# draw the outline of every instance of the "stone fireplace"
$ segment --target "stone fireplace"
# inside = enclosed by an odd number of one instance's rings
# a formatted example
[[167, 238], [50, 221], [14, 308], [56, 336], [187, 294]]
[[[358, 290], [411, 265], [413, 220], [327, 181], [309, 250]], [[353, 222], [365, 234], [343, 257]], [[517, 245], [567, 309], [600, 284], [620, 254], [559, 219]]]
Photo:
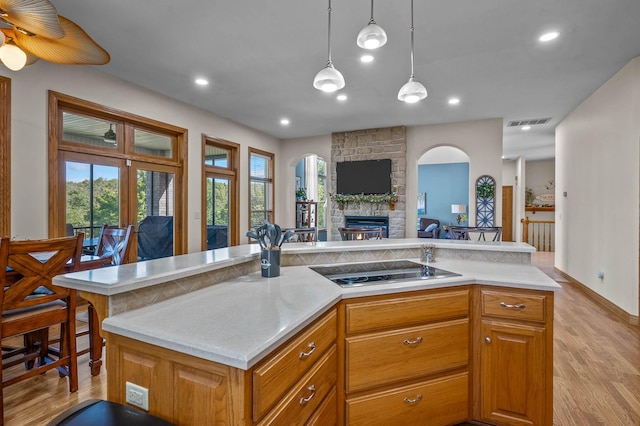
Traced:
[[332, 133], [330, 184], [330, 194], [336, 194], [336, 163], [346, 161], [359, 161], [368, 160], [391, 159], [392, 163], [391, 183], [393, 187], [397, 189], [398, 201], [392, 206], [386, 203], [377, 204], [373, 203], [347, 203], [341, 211], [336, 202], [331, 202], [329, 210], [331, 219], [330, 223], [332, 240], [340, 240], [340, 234], [338, 228], [345, 226], [345, 216], [364, 216], [372, 218], [388, 218], [388, 227], [387, 234], [389, 238], [404, 238], [406, 229], [406, 130], [404, 126], [387, 128], [371, 129], [344, 132]]

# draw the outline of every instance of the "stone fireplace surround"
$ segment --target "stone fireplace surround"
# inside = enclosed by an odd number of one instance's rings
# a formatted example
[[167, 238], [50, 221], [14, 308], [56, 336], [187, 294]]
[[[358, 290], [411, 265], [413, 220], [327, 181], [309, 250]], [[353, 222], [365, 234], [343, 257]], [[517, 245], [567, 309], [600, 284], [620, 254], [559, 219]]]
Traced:
[[340, 240], [340, 234], [338, 228], [345, 226], [345, 216], [389, 216], [389, 238], [405, 238], [406, 228], [406, 128], [402, 126], [387, 128], [371, 129], [332, 133], [330, 184], [330, 194], [336, 194], [336, 166], [337, 162], [387, 159], [391, 159], [392, 163], [391, 183], [397, 189], [398, 201], [392, 210], [389, 204], [357, 203], [347, 203], [341, 211], [336, 203], [332, 201], [329, 209], [331, 221], [330, 223], [332, 240]]

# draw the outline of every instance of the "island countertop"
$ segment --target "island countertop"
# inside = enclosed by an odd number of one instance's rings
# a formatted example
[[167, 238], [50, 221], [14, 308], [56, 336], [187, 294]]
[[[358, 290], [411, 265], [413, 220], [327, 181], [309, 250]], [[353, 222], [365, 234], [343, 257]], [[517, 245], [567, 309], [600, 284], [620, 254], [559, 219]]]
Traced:
[[[461, 274], [455, 277], [366, 286], [351, 288], [342, 288], [305, 266], [282, 267], [280, 276], [275, 278], [262, 278], [259, 272], [250, 274], [188, 294], [172, 298], [153, 305], [112, 316], [104, 320], [103, 329], [109, 332], [167, 348], [186, 354], [243, 369], [249, 369], [272, 351], [344, 298], [355, 297], [475, 284], [481, 284], [547, 291], [559, 290], [560, 286], [536, 267], [530, 265], [447, 259], [437, 260], [434, 266]], [[350, 244], [340, 245], [347, 250]]]
[[[76, 272], [55, 277], [53, 282], [57, 285], [102, 295], [109, 296], [156, 285], [156, 284], [189, 277], [244, 263], [260, 257], [260, 247], [256, 244], [247, 244], [231, 247], [151, 260], [112, 267]], [[294, 253], [304, 255], [334, 252], [348, 253], [366, 250], [371, 252], [389, 250], [417, 249], [426, 244], [434, 244], [437, 249], [495, 252], [532, 253], [536, 251], [534, 247], [524, 243], [508, 242], [478, 242], [458, 240], [437, 240], [416, 238], [357, 241], [338, 241], [307, 243], [287, 243], [282, 246], [282, 255]]]

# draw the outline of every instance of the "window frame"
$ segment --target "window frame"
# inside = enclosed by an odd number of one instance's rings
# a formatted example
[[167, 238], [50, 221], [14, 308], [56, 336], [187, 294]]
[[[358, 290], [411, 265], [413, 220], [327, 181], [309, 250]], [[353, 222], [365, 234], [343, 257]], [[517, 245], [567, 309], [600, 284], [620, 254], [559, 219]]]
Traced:
[[11, 79], [6, 77], [0, 76], [0, 213], [0, 236], [11, 236]]
[[[188, 206], [187, 157], [187, 149], [188, 131], [183, 128], [133, 114], [53, 91], [49, 91], [48, 120], [48, 139], [49, 175], [48, 190], [49, 198], [48, 234], [50, 238], [65, 236], [65, 207], [60, 201], [64, 185], [61, 181], [63, 175], [60, 170], [60, 153], [71, 152], [123, 160], [129, 163], [140, 162], [155, 166], [167, 166], [174, 167], [176, 171], [176, 191], [179, 191], [180, 198], [175, 200], [176, 213], [174, 225], [178, 237], [174, 241], [174, 251], [176, 255], [185, 253], [188, 246], [188, 232], [186, 216], [183, 206]], [[69, 112], [121, 124], [116, 131], [123, 144], [118, 145], [118, 149], [102, 149], [98, 147], [63, 140], [63, 112]], [[171, 136], [174, 146], [171, 158], [137, 154], [133, 145], [134, 128], [139, 128], [147, 131], [152, 130]]]
[[[206, 191], [207, 191], [206, 181], [208, 177], [216, 178], [217, 177], [230, 179], [231, 183], [230, 191], [231, 190], [229, 203], [230, 207], [229, 218], [230, 222], [229, 227], [229, 245], [234, 246], [239, 244], [239, 234], [240, 212], [238, 200], [240, 191], [239, 175], [240, 163], [240, 145], [236, 143], [226, 140], [212, 137], [202, 134], [202, 180], [201, 203], [201, 216], [202, 220], [201, 247], [203, 251], [207, 249], [207, 237], [206, 220], [205, 216], [207, 209], [206, 203], [207, 197]], [[205, 164], [205, 153], [207, 145], [229, 150], [228, 166], [226, 168], [222, 167]]]
[[[275, 154], [270, 152], [251, 147], [249, 147], [248, 150], [248, 223], [248, 229], [252, 229], [251, 217], [253, 212], [251, 202], [251, 186], [253, 181], [257, 181], [271, 184], [270, 185], [271, 191], [270, 197], [271, 203], [270, 209], [260, 210], [261, 212], [265, 212], [269, 222], [274, 223], [275, 219], [275, 192], [276, 194], [275, 185], [275, 179], [274, 175], [275, 171]], [[251, 162], [253, 154], [269, 158], [270, 162], [268, 178], [254, 178], [251, 174]]]

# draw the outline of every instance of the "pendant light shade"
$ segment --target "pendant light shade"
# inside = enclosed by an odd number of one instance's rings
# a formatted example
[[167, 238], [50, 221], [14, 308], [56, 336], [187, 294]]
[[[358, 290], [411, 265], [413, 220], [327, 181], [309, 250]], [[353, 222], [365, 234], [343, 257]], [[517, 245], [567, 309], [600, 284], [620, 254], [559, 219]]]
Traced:
[[326, 92], [334, 92], [341, 89], [345, 86], [345, 81], [342, 75], [333, 65], [331, 58], [331, 0], [328, 0], [328, 58], [326, 66], [316, 74], [313, 84], [314, 88]]
[[334, 68], [333, 64], [329, 62], [326, 67], [317, 73], [314, 79], [314, 87], [319, 90], [330, 93], [342, 89], [345, 85], [345, 81], [343, 76], [338, 70]]
[[383, 46], [387, 41], [387, 35], [383, 28], [376, 24], [373, 15], [373, 0], [371, 0], [371, 17], [369, 23], [359, 33], [357, 39], [357, 45], [362, 48], [372, 50]]
[[427, 97], [427, 90], [423, 84], [415, 80], [413, 74], [409, 79], [409, 80], [406, 84], [402, 86], [398, 94], [398, 100], [408, 103], [415, 103]]
[[27, 57], [26, 53], [17, 46], [13, 44], [5, 43], [0, 47], [0, 61], [8, 68], [13, 71], [19, 71], [25, 66], [27, 61]]
[[408, 82], [402, 86], [398, 94], [398, 100], [408, 103], [415, 103], [427, 97], [427, 91], [425, 86], [421, 83], [415, 80], [414, 69], [414, 35], [413, 12], [413, 0], [411, 0], [411, 25], [410, 29], [411, 39], [411, 73]]

